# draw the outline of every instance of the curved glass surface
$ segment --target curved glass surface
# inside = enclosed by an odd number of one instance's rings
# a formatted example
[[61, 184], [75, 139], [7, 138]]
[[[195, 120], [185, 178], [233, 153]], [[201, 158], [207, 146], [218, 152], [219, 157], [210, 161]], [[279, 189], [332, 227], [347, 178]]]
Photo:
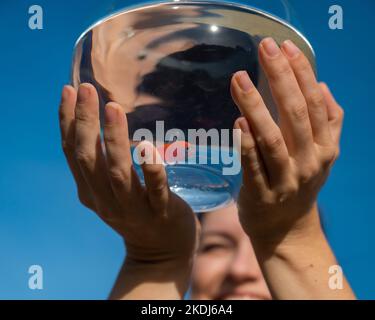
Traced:
[[[223, 174], [223, 167], [230, 165], [222, 156], [223, 150], [230, 152], [234, 161], [238, 161], [231, 133], [226, 144], [214, 142], [209, 133], [207, 139], [186, 142], [191, 129], [208, 131], [213, 128], [219, 132], [231, 132], [235, 119], [241, 115], [230, 97], [229, 85], [232, 74], [239, 70], [247, 70], [263, 97], [273, 117], [277, 122], [277, 113], [264, 75], [258, 63], [257, 46], [264, 37], [270, 36], [280, 43], [287, 39], [293, 40], [305, 53], [314, 66], [314, 54], [310, 45], [298, 31], [279, 18], [242, 4], [207, 1], [170, 1], [149, 4], [123, 9], [101, 20], [88, 29], [78, 40], [75, 49], [72, 68], [72, 83], [76, 87], [83, 82], [91, 82], [98, 89], [102, 121], [104, 106], [109, 101], [115, 101], [122, 105], [127, 116], [133, 148], [138, 144], [134, 137], [138, 129], [147, 129], [152, 135], [153, 142], [162, 141], [161, 154], [165, 153], [165, 146], [176, 140], [183, 140], [185, 161], [165, 162], [171, 189], [187, 201], [195, 211], [207, 211], [226, 205], [235, 199], [241, 182], [241, 173]], [[167, 141], [157, 133], [157, 122], [162, 125], [162, 132], [176, 129], [183, 135]], [[142, 180], [141, 167], [135, 166]], [[200, 146], [210, 146], [202, 152]]]

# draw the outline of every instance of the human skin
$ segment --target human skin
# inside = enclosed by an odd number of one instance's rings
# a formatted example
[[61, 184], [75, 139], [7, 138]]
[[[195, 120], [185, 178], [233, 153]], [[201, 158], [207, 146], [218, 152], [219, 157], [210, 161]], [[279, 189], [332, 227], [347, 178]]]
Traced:
[[280, 49], [273, 39], [267, 38], [262, 41], [259, 48], [259, 56], [277, 106], [280, 119], [279, 126], [272, 119], [259, 93], [245, 71], [236, 73], [232, 79], [231, 88], [232, 96], [244, 116], [237, 120], [234, 127], [241, 130], [241, 163], [244, 171], [243, 182], [238, 200], [238, 207], [241, 224], [253, 243], [255, 251], [273, 298], [280, 299], [354, 299], [350, 286], [343, 277], [343, 290], [332, 290], [328, 284], [330, 266], [338, 264], [322, 232], [316, 201], [318, 193], [328, 176], [331, 168], [339, 153], [339, 143], [343, 118], [343, 111], [333, 98], [326, 86], [318, 83], [310, 64], [302, 52], [290, 41], [284, 42]]
[[[337, 156], [343, 113], [325, 85], [319, 85], [305, 57], [297, 50], [293, 56], [286, 54], [291, 51], [290, 44], [284, 42], [282, 51], [274, 47], [275, 56], [270, 57], [264, 48], [269, 48], [271, 39], [266, 39], [261, 42], [259, 51], [260, 59], [271, 87], [281, 120], [279, 126], [273, 121], [258, 92], [244, 72], [235, 74], [231, 83], [232, 96], [244, 116], [235, 122], [235, 128], [242, 129], [241, 159], [244, 173], [243, 184], [238, 201], [238, 211], [242, 227], [253, 243], [256, 255], [273, 298], [282, 299], [354, 298], [349, 286], [345, 281], [343, 290], [329, 290], [328, 285], [328, 267], [337, 263], [320, 227], [316, 206], [317, 194], [329, 174], [329, 170]], [[81, 84], [77, 93], [74, 88], [67, 86], [63, 90], [60, 111], [60, 123], [63, 149], [76, 182], [80, 201], [123, 237], [127, 250], [127, 255], [111, 295], [115, 299], [181, 299], [188, 287], [192, 264], [199, 237], [199, 225], [190, 207], [180, 198], [169, 190], [166, 174], [163, 165], [155, 163], [142, 165], [146, 183], [145, 188], [140, 183], [131, 162], [126, 116], [121, 106], [115, 103], [106, 104], [105, 111], [104, 140], [106, 149], [106, 156], [101, 148], [98, 98], [94, 87], [88, 84]], [[151, 148], [146, 143], [143, 148]], [[158, 156], [153, 148], [153, 156]]]
[[69, 86], [64, 86], [59, 114], [63, 150], [76, 182], [79, 199], [84, 205], [97, 213], [99, 217], [119, 234], [123, 238], [127, 250], [127, 254], [117, 282], [112, 291], [111, 299], [181, 299], [188, 287], [193, 256], [199, 234], [199, 226], [196, 218], [190, 207], [180, 198], [169, 190], [166, 173], [155, 148], [150, 143], [142, 142], [139, 151], [145, 150], [149, 156], [153, 156], [153, 160], [142, 165], [146, 185], [142, 186], [132, 164], [126, 118], [121, 106], [114, 103], [107, 104], [105, 108], [104, 140], [106, 153], [104, 156], [100, 135], [98, 95], [94, 87], [89, 84], [81, 84], [77, 93], [75, 89]]
[[237, 208], [235, 203], [227, 207], [210, 212], [202, 213], [201, 222], [201, 236], [197, 253], [194, 261], [191, 284], [191, 298], [199, 300], [256, 299], [272, 299], [256, 257], [249, 238], [243, 230], [239, 221]]

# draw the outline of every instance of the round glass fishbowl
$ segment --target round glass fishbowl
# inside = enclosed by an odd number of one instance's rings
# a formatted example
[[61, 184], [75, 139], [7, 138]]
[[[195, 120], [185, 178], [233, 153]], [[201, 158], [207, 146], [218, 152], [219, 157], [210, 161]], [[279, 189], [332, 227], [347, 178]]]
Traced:
[[[272, 37], [279, 43], [290, 39], [298, 45], [314, 66], [314, 53], [310, 45], [300, 32], [282, 19], [253, 7], [237, 3], [209, 1], [170, 1], [149, 3], [124, 8], [103, 18], [85, 31], [76, 43], [72, 67], [72, 82], [75, 87], [84, 82], [91, 82], [99, 93], [101, 124], [104, 120], [103, 111], [106, 103], [113, 100], [123, 107], [128, 121], [129, 135], [133, 150], [142, 139], [151, 140], [156, 146], [164, 162], [171, 190], [187, 201], [196, 212], [210, 211], [227, 205], [236, 199], [241, 183], [241, 165], [236, 151], [233, 124], [240, 114], [231, 97], [229, 87], [232, 74], [240, 70], [246, 70], [262, 95], [273, 117], [277, 121], [277, 112], [265, 77], [258, 61], [257, 51], [259, 42], [266, 37]], [[136, 169], [143, 183], [143, 176], [139, 165], [134, 160]]]

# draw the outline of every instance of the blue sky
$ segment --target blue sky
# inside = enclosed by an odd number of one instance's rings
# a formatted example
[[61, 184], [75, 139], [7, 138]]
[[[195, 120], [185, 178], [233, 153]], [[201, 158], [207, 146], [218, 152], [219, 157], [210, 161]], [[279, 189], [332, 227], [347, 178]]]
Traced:
[[[57, 109], [61, 87], [68, 82], [73, 45], [82, 31], [97, 19], [115, 9], [134, 3], [134, 1], [75, 0], [55, 1], [17, 1], [0, 2], [0, 33], [1, 37], [0, 66], [1, 108], [0, 125], [2, 137], [0, 166], [0, 299], [82, 299], [106, 299], [124, 256], [124, 249], [120, 238], [78, 202], [74, 182], [68, 170], [60, 146]], [[372, 30], [375, 2], [370, 0], [314, 1], [291, 0], [294, 13], [293, 22], [299, 24], [316, 51], [319, 78], [327, 82], [343, 107], [346, 115], [342, 142], [342, 154], [320, 196], [329, 240], [358, 298], [375, 299], [375, 269], [374, 194], [373, 146], [375, 109], [370, 101], [375, 86], [373, 54], [375, 50]], [[328, 7], [333, 4], [340, 4], [344, 11], [344, 30], [334, 31], [328, 28]], [[44, 10], [44, 29], [39, 32], [28, 28], [28, 8], [34, 4], [40, 4]], [[44, 290], [28, 289], [28, 267], [34, 264], [42, 265], [44, 272]], [[257, 5], [263, 3], [260, 7], [285, 17], [278, 1], [248, 1], [239, 2]]]

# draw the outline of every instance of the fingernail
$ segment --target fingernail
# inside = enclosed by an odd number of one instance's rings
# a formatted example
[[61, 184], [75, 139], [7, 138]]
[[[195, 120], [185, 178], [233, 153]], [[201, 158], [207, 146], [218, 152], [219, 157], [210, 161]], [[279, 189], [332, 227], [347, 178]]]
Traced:
[[251, 131], [250, 130], [247, 120], [245, 118], [241, 118], [239, 121], [239, 125], [242, 132], [246, 134], [247, 134]]
[[89, 96], [89, 87], [84, 84], [82, 84], [79, 86], [77, 98], [78, 102], [83, 102], [87, 100]]
[[108, 123], [115, 123], [117, 118], [117, 109], [115, 105], [110, 103], [108, 103], [105, 108], [105, 122]]
[[282, 46], [285, 52], [289, 58], [294, 58], [300, 53], [300, 49], [290, 40], [285, 40]]
[[241, 71], [236, 74], [235, 78], [238, 84], [243, 91], [246, 92], [248, 91], [254, 86], [247, 72], [245, 71]]
[[275, 39], [270, 38], [266, 38], [261, 42], [261, 46], [265, 49], [266, 54], [271, 57], [275, 57], [280, 53], [280, 49], [279, 47], [274, 40]]

